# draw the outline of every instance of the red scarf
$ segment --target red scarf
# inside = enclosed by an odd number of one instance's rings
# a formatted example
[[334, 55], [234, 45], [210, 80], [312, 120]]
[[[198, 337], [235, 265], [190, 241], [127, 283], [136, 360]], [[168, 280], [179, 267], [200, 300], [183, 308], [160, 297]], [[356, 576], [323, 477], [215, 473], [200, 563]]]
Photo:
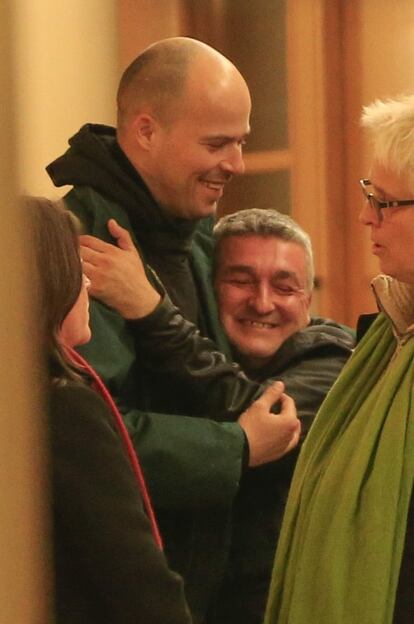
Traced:
[[157, 544], [160, 549], [163, 547], [162, 540], [157, 523], [141, 467], [130, 437], [121, 415], [112, 398], [108, 390], [96, 372], [78, 352], [67, 347], [68, 355], [76, 366], [86, 371], [92, 380], [94, 389], [100, 394], [109, 407], [114, 418], [119, 433], [132, 466], [143, 500], [145, 509], [150, 522], [152, 533]]

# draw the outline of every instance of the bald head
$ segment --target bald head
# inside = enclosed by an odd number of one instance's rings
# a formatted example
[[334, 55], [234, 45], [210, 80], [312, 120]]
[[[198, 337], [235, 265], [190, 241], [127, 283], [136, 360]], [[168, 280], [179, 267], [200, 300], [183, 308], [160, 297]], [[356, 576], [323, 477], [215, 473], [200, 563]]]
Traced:
[[157, 42], [148, 47], [131, 63], [122, 76], [117, 94], [118, 116], [118, 132], [122, 132], [135, 115], [142, 112], [149, 112], [165, 123], [171, 122], [182, 111], [188, 95], [202, 95], [201, 91], [212, 93], [211, 89], [234, 80], [247, 90], [247, 85], [235, 66], [219, 52], [206, 44], [194, 39], [183, 37], [176, 37]]
[[140, 176], [159, 205], [171, 215], [182, 218], [195, 219], [213, 214], [228, 182], [234, 175], [244, 173], [242, 148], [250, 129], [249, 121], [251, 105], [249, 90], [244, 79], [232, 63], [218, 52], [205, 44], [189, 38], [174, 38], [158, 42], [145, 50], [123, 74], [118, 93], [118, 117], [117, 138], [120, 147]]

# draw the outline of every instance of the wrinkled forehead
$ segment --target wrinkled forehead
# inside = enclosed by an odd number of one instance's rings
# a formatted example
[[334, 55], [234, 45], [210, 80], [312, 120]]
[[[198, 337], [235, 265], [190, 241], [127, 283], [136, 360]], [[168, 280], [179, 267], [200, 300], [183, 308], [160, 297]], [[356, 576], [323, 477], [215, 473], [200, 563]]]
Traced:
[[304, 247], [295, 241], [288, 240], [272, 235], [243, 234], [224, 236], [218, 243], [216, 251], [216, 273], [238, 270], [244, 270], [261, 275], [271, 276], [282, 271], [297, 275], [299, 281], [307, 282], [307, 256]]

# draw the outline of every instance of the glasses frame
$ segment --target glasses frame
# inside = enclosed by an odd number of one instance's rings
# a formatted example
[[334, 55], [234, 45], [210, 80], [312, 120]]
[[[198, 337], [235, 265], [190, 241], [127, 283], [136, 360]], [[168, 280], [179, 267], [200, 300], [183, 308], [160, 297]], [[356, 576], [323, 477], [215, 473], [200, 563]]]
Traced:
[[366, 186], [372, 186], [371, 180], [367, 179], [360, 179], [359, 182], [363, 193], [366, 199], [370, 204], [375, 211], [377, 216], [380, 221], [383, 219], [382, 213], [381, 211], [386, 208], [394, 208], [404, 206], [414, 205], [414, 199], [402, 200], [398, 200], [382, 201], [376, 198], [373, 193], [367, 191]]

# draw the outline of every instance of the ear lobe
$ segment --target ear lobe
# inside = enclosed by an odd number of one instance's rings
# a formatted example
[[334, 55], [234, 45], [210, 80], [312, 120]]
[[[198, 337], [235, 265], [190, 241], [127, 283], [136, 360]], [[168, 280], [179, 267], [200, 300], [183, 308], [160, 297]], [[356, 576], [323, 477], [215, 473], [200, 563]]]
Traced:
[[156, 129], [156, 121], [149, 113], [143, 113], [138, 115], [134, 120], [132, 125], [135, 137], [137, 141], [141, 148], [148, 151], [150, 149], [152, 141], [153, 141]]

